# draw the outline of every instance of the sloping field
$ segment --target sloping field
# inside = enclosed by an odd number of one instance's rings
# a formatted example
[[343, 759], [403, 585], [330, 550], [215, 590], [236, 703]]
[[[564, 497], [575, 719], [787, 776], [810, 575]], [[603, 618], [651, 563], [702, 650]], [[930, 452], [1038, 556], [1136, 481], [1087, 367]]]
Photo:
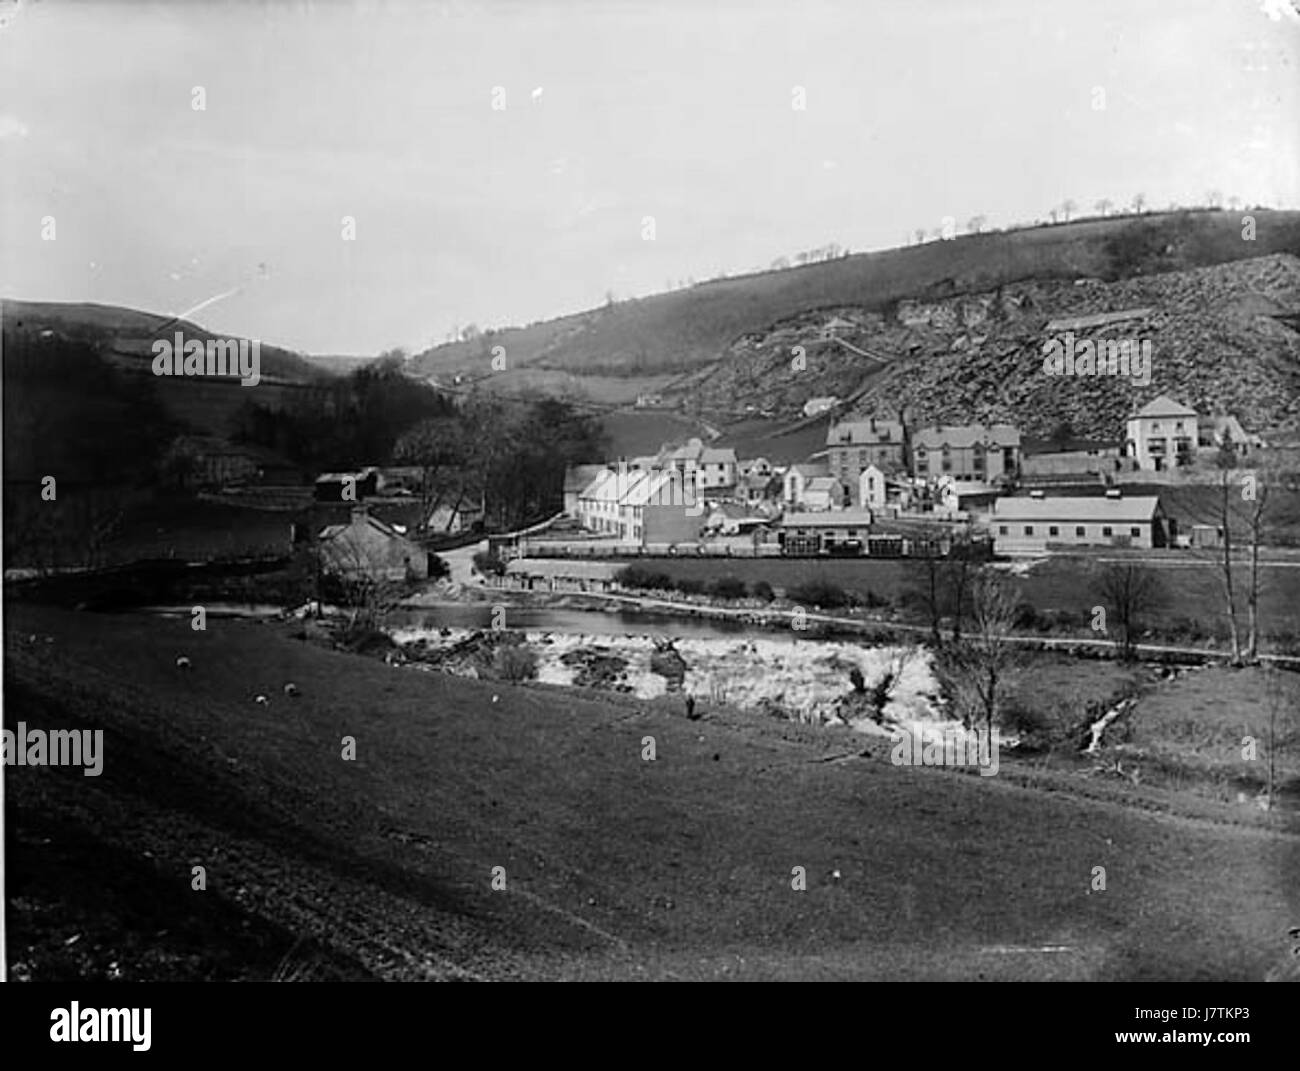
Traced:
[[[936, 978], [1257, 979], [1285, 953], [1285, 928], [1300, 921], [1300, 856], [1295, 839], [1019, 789], [1003, 782], [849, 757], [863, 743], [778, 722], [729, 718], [689, 723], [663, 706], [440, 676], [325, 650], [290, 637], [285, 626], [210, 621], [206, 633], [177, 621], [12, 606], [7, 610], [5, 726], [103, 728], [106, 762], [99, 778], [72, 769], [8, 768], [9, 966], [21, 977], [269, 978], [278, 964], [317, 978]], [[190, 889], [194, 865], [207, 867], [207, 891]], [[340, 760], [342, 737], [356, 738], [356, 762]], [[791, 889], [792, 867], [806, 867], [807, 891]], [[1089, 891], [1094, 867], [1106, 868], [1105, 891]], [[656, 761], [641, 759], [647, 736], [655, 738]], [[505, 889], [492, 890], [493, 868], [504, 867]], [[194, 661], [189, 674], [173, 665], [181, 651]], [[290, 679], [304, 692], [296, 701], [281, 692]]]

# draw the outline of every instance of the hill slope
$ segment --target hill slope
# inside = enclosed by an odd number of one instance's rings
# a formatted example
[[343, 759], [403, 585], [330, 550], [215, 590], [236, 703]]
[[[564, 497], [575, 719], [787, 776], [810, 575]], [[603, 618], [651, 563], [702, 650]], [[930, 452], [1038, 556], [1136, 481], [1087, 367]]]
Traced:
[[[811, 311], [844, 306], [885, 315], [903, 298], [940, 300], [1029, 280], [1072, 280], [1080, 276], [1112, 281], [1148, 274], [1187, 270], [1276, 253], [1300, 254], [1300, 212], [1257, 210], [1255, 241], [1243, 241], [1240, 213], [1197, 211], [1097, 219], [1009, 232], [988, 233], [833, 260], [808, 266], [714, 281], [691, 288], [492, 333], [471, 341], [435, 347], [413, 358], [411, 368], [423, 374], [485, 376], [507, 389], [518, 377], [528, 376], [535, 387], [544, 383], [544, 371], [559, 381], [571, 376], [638, 380], [616, 399], [607, 382], [602, 384], [604, 398], [629, 403], [649, 378], [701, 371], [720, 359], [738, 338]], [[492, 375], [490, 365], [493, 346], [504, 346], [508, 370]]]

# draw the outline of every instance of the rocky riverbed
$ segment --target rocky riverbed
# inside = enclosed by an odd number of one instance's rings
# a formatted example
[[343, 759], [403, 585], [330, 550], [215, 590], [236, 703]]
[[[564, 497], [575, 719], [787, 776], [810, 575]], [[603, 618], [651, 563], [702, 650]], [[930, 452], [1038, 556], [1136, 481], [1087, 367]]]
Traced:
[[[734, 639], [669, 638], [662, 636], [617, 636], [544, 632], [403, 628], [391, 634], [408, 659], [448, 672], [488, 679], [534, 679], [546, 684], [600, 688], [650, 699], [674, 693], [693, 696], [703, 710], [710, 704], [724, 704], [814, 723], [844, 723], [866, 732], [885, 732], [890, 724], [947, 725], [927, 652], [920, 648], [874, 647], [845, 642], [747, 636]], [[899, 681], [877, 716], [868, 696], [887, 674], [896, 674]]]

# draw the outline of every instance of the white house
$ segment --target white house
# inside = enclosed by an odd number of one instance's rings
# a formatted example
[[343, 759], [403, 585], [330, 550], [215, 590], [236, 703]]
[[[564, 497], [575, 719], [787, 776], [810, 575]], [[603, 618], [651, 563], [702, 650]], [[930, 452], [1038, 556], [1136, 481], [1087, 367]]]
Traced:
[[802, 463], [789, 466], [783, 477], [783, 503], [788, 508], [798, 508], [803, 499], [805, 489], [809, 481], [815, 478], [829, 476], [829, 467], [823, 463]]
[[611, 536], [618, 535], [619, 521], [618, 503], [621, 496], [621, 481], [615, 469], [605, 468], [578, 495], [578, 518], [583, 527], [593, 532]]
[[858, 490], [857, 501], [860, 506], [878, 512], [883, 508], [886, 502], [886, 484], [884, 472], [873, 463], [861, 470], [858, 476]]
[[1126, 421], [1125, 455], [1135, 459], [1138, 468], [1159, 471], [1190, 465], [1196, 457], [1199, 439], [1199, 419], [1196, 411], [1161, 394]]
[[734, 449], [728, 448], [717, 449], [713, 448], [705, 448], [700, 452], [696, 477], [696, 487], [702, 489], [734, 486], [737, 478], [737, 461]]
[[838, 510], [846, 505], [846, 490], [836, 477], [830, 476], [813, 477], [805, 484], [799, 505], [804, 511]]

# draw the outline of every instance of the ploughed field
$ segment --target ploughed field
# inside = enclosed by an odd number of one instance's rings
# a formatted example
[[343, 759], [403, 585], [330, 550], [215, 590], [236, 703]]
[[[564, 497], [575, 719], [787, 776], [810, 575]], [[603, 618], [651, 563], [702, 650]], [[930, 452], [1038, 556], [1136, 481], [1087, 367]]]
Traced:
[[[6, 771], [9, 968], [16, 977], [162, 979], [371, 978], [831, 978], [1258, 979], [1287, 952], [1286, 927], [1300, 923], [1300, 841], [1287, 837], [1018, 788], [1004, 780], [888, 764], [888, 743], [865, 742], [875, 758], [853, 757], [865, 744], [850, 734], [717, 713], [689, 722], [675, 703], [460, 678], [328, 650], [292, 637], [292, 625], [214, 620], [200, 633], [187, 621], [11, 605], [6, 612], [5, 727], [104, 729], [104, 771], [10, 766]], [[191, 890], [193, 866], [206, 867], [207, 891]], [[355, 737], [356, 761], [341, 760], [342, 737]], [[792, 867], [806, 867], [806, 891], [792, 890]], [[1095, 866], [1106, 868], [1105, 891], [1090, 891]], [[493, 889], [495, 867], [504, 868], [505, 889]], [[657, 759], [643, 760], [651, 736]]]

